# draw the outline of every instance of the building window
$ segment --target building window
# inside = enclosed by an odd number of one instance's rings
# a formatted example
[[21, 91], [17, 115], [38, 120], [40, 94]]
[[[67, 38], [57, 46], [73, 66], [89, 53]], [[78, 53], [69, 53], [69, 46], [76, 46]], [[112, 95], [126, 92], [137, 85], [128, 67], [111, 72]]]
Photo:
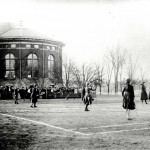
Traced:
[[35, 47], [36, 49], [39, 48], [39, 45], [34, 45], [34, 49]]
[[49, 78], [53, 78], [54, 70], [54, 62], [55, 60], [53, 55], [49, 55], [48, 58], [48, 76]]
[[27, 63], [28, 61], [28, 78], [38, 77], [38, 60], [37, 55], [32, 53], [33, 54], [29, 54], [27, 59], [28, 59]]
[[11, 48], [16, 48], [16, 44], [11, 44]]
[[5, 66], [6, 70], [5, 74], [5, 78], [10, 79], [14, 79], [15, 77], [15, 58], [13, 54], [11, 53], [9, 53], [5, 55]]
[[26, 48], [31, 48], [31, 45], [30, 44], [26, 44]]

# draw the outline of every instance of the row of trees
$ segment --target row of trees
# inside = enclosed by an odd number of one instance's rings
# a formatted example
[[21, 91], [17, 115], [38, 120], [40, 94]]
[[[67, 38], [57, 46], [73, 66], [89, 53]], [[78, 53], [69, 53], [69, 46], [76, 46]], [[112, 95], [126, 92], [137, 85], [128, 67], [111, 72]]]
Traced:
[[[123, 48], [119, 46], [117, 46], [117, 47], [113, 49], [109, 49], [104, 56], [103, 60], [101, 63], [93, 61], [87, 62], [83, 62], [80, 66], [76, 64], [73, 60], [66, 57], [64, 57], [63, 61], [64, 83], [66, 87], [72, 86], [77, 85], [75, 86], [82, 87], [86, 82], [90, 82], [93, 83], [96, 87], [99, 86], [100, 91], [99, 91], [101, 94], [102, 86], [105, 84], [107, 87], [107, 91], [109, 94], [110, 90], [110, 84], [114, 82], [114, 92], [122, 91], [122, 87], [125, 82], [126, 82], [126, 78], [130, 78], [132, 81], [132, 83], [143, 82], [144, 78], [144, 73], [141, 67], [139, 67], [139, 63], [138, 58], [136, 58], [130, 54], [129, 54], [128, 50]], [[141, 74], [139, 78], [135, 78], [136, 74], [140, 71], [140, 75]]]

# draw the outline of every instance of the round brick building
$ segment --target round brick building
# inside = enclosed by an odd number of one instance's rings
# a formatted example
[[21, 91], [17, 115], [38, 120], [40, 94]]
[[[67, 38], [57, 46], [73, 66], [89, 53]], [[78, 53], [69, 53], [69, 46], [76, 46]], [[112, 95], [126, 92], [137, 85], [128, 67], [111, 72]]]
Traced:
[[19, 87], [22, 86], [26, 87], [32, 84], [37, 84], [42, 87], [47, 87], [51, 84], [58, 84], [62, 83], [62, 47], [65, 45], [61, 42], [57, 41], [47, 38], [44, 36], [30, 29], [26, 28], [8, 28], [3, 30], [3, 33], [1, 30], [0, 37], [0, 85], [6, 86], [8, 84], [15, 85]]

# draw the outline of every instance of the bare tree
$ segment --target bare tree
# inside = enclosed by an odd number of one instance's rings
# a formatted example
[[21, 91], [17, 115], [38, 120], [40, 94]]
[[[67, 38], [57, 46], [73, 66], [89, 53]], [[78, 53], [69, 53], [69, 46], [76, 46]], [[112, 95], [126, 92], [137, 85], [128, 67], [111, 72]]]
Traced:
[[63, 64], [64, 78], [65, 86], [68, 87], [69, 87], [69, 86], [71, 83], [72, 74], [74, 65], [74, 62], [70, 59], [67, 58], [67, 57], [63, 60]]
[[142, 66], [140, 66], [140, 69], [141, 81], [143, 84], [143, 81], [147, 80], [145, 78], [145, 71], [144, 71]]
[[97, 85], [100, 87], [99, 91], [100, 89], [99, 93], [100, 91], [100, 95], [102, 90], [102, 85], [104, 82], [104, 65], [103, 64], [101, 65], [98, 61], [96, 64], [95, 62], [96, 70], [96, 79], [97, 83], [96, 81]]
[[106, 60], [105, 61], [105, 68], [106, 74], [105, 72], [106, 76], [105, 80], [107, 87], [107, 91], [109, 95], [110, 92], [110, 84], [112, 76], [113, 68], [112, 64]]
[[95, 70], [94, 66], [90, 65], [92, 64], [90, 63], [91, 64], [83, 63], [81, 67], [82, 77], [82, 82], [84, 86], [86, 83], [87, 82], [92, 82], [95, 80], [96, 72], [96, 68]]
[[132, 81], [135, 77], [135, 76], [138, 66], [137, 68], [138, 62], [138, 58], [134, 61], [131, 55], [131, 53], [128, 58], [129, 58], [127, 64], [126, 62], [127, 71], [128, 79], [129, 77]]
[[80, 68], [76, 65], [75, 64], [72, 70], [73, 78], [73, 83], [79, 87], [83, 86], [82, 85], [82, 74]]
[[109, 52], [107, 56], [106, 57], [112, 64], [114, 73], [115, 81], [115, 93], [118, 92], [118, 82], [119, 72], [125, 63], [125, 60], [126, 50], [121, 48], [122, 47], [118, 46], [113, 50], [114, 49], [110, 50], [109, 51]]

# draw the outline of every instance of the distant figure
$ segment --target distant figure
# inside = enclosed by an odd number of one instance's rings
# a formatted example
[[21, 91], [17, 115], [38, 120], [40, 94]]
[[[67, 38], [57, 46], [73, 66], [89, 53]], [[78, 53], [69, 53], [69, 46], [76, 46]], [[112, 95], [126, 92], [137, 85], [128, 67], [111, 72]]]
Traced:
[[130, 110], [134, 110], [135, 109], [135, 105], [134, 98], [135, 97], [134, 94], [134, 89], [132, 85], [130, 83], [130, 79], [127, 79], [126, 85], [123, 90], [122, 92], [123, 100], [123, 108], [126, 109], [126, 113], [128, 121], [129, 120], [131, 120], [130, 115]]
[[65, 99], [68, 100], [70, 95], [70, 89], [67, 87], [65, 91], [66, 95]]
[[17, 88], [14, 90], [14, 94], [15, 104], [19, 104], [18, 99], [19, 92], [19, 88]]
[[86, 83], [85, 90], [85, 94], [83, 99], [85, 106], [85, 111], [90, 111], [88, 109], [88, 105], [91, 105], [93, 100], [95, 99], [92, 98], [91, 91], [92, 89], [89, 84], [90, 83]]
[[37, 107], [36, 104], [39, 97], [39, 93], [40, 95], [39, 90], [37, 86], [38, 85], [35, 85], [33, 90], [31, 94], [31, 99], [32, 103], [31, 107]]
[[22, 98], [25, 102], [26, 94], [26, 88], [25, 90], [23, 86], [21, 90], [20, 88], [20, 94], [21, 100]]
[[141, 92], [141, 100], [143, 105], [143, 102], [144, 100], [147, 105], [148, 96], [146, 90], [146, 88], [144, 84], [146, 82], [144, 82], [140, 85], [142, 85]]

